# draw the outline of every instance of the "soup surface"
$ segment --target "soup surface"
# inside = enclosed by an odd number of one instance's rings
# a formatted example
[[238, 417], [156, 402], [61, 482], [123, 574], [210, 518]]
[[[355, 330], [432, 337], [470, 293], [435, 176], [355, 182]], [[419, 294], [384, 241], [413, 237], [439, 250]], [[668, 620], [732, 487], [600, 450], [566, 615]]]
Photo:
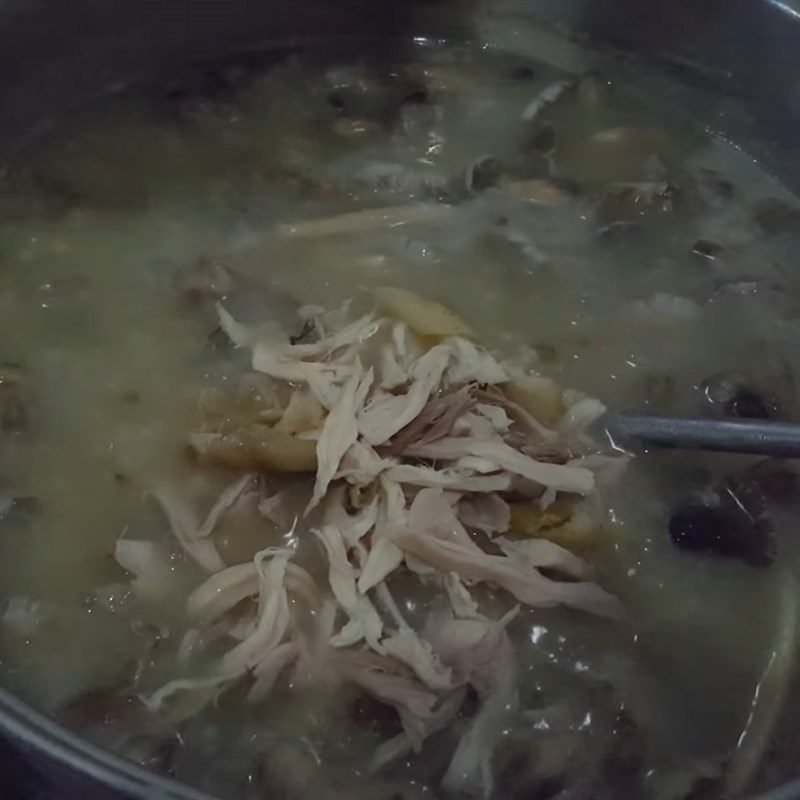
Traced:
[[621, 453], [590, 428], [603, 408], [667, 414], [797, 419], [799, 334], [797, 270], [800, 205], [747, 155], [694, 125], [672, 106], [619, 79], [613, 62], [579, 75], [485, 50], [423, 44], [357, 60], [337, 48], [232, 58], [151, 87], [133, 87], [65, 121], [8, 165], [0, 195], [0, 598], [0, 675], [5, 686], [89, 738], [163, 773], [225, 798], [686, 798], [734, 796], [790, 778], [799, 748], [790, 723], [796, 654], [798, 479], [794, 464], [696, 453]]

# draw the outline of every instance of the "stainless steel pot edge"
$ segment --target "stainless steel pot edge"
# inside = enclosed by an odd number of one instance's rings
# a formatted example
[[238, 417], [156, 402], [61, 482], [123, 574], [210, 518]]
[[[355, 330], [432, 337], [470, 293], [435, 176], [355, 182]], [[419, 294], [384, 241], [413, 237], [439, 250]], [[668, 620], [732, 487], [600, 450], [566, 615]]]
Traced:
[[29, 747], [61, 766], [78, 771], [88, 778], [115, 792], [121, 798], [135, 798], [139, 800], [215, 800], [209, 795], [187, 787], [173, 780], [155, 774], [82, 739], [31, 707], [6, 690], [0, 687], [0, 732], [8, 736], [16, 747]]
[[[151, 772], [86, 741], [35, 710], [6, 690], [0, 687], [0, 731], [18, 745], [27, 746], [68, 768], [76, 770], [122, 796], [139, 800], [219, 800], [212, 796]], [[749, 800], [798, 800], [800, 796], [800, 779], [753, 797]]]

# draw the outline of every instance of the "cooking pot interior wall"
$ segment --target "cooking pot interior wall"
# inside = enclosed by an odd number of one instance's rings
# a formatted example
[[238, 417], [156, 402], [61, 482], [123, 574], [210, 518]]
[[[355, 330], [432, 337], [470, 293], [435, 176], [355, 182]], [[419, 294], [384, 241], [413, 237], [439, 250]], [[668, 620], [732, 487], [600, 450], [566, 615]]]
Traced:
[[0, 116], [3, 120], [0, 143], [8, 143], [36, 124], [42, 124], [98, 92], [112, 89], [118, 81], [234, 49], [258, 46], [267, 40], [280, 41], [300, 37], [335, 36], [405, 37], [426, 29], [458, 34], [462, 29], [458, 4], [398, 2], [363, 3], [350, 0], [305, 0], [301, 3], [243, 0], [168, 0], [164, 2], [107, 0], [100, 2], [30, 2], [19, 0], [0, 7]]
[[751, 147], [792, 185], [800, 183], [798, 164], [800, 112], [800, 15], [795, 0], [719, 0], [642, 3], [637, 0], [388, 0], [370, 4], [353, 0], [307, 0], [303, 2], [236, 0], [120, 0], [60, 2], [17, 0], [0, 7], [0, 144], [9, 144], [34, 125], [46, 122], [90, 96], [132, 76], [240, 47], [296, 37], [340, 35], [394, 37], [417, 35], [471, 36], [481, 34], [480, 19], [490, 19], [495, 29], [504, 25], [524, 48], [525, 27], [536, 21], [582, 33], [594, 41], [611, 43], [665, 60], [677, 76], [711, 92], [720, 102], [709, 106], [705, 98], [691, 107], [711, 127]]
[[[712, 129], [724, 133], [758, 157], [767, 161], [784, 182], [796, 188], [800, 182], [800, 139], [797, 134], [800, 127], [800, 3], [796, 0], [693, 0], [683, 0], [671, 3], [641, 3], [634, 0], [602, 0], [585, 3], [581, 26], [599, 40], [650, 55], [670, 67], [676, 79], [695, 83], [707, 97], [697, 111]], [[707, 103], [709, 96], [718, 102]]]

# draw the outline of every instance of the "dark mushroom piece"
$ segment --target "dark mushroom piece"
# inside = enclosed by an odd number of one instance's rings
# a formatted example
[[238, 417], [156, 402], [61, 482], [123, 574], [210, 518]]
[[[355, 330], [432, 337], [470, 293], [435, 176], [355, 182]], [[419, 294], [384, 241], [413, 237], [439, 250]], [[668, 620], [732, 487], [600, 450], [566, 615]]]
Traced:
[[424, 71], [408, 69], [383, 70], [364, 64], [352, 66], [339, 66], [329, 69], [325, 77], [328, 90], [324, 101], [334, 117], [333, 128], [338, 135], [353, 138], [396, 128], [403, 136], [414, 138], [425, 137], [433, 131], [439, 120], [438, 106], [431, 100], [427, 78]]
[[673, 211], [679, 194], [677, 187], [667, 181], [645, 182], [611, 184], [602, 196], [595, 210], [595, 219], [598, 224], [596, 231], [598, 237], [608, 242], [629, 244], [637, 242], [642, 236], [647, 222], [670, 215]]
[[712, 412], [720, 416], [751, 419], [769, 419], [778, 417], [780, 413], [780, 405], [777, 398], [758, 391], [750, 386], [744, 378], [738, 376], [719, 375], [709, 378], [700, 385], [704, 397]]
[[344, 98], [336, 92], [332, 92], [327, 95], [326, 100], [327, 105], [329, 106], [331, 110], [338, 114], [343, 113], [346, 107], [346, 104]]
[[778, 410], [777, 401], [771, 398], [765, 398], [754, 391], [746, 388], [740, 388], [724, 406], [725, 416], [754, 419], [767, 419], [773, 417]]
[[740, 481], [731, 479], [700, 494], [689, 498], [675, 509], [670, 517], [668, 528], [673, 543], [681, 549], [704, 554], [736, 559], [755, 567], [767, 567], [774, 561], [776, 545], [773, 524], [766, 514], [764, 496], [752, 486]]

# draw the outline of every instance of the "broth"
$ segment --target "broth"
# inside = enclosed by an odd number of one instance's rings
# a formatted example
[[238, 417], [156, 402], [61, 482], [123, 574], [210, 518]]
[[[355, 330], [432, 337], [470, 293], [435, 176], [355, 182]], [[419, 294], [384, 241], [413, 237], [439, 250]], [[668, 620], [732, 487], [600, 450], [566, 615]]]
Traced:
[[[209, 677], [223, 643], [191, 634], [184, 602], [205, 577], [180, 548], [151, 494], [154, 486], [178, 486], [186, 501], [205, 511], [236, 475], [186, 457], [187, 437], [224, 403], [249, 368], [246, 348], [232, 348], [218, 328], [216, 300], [245, 323], [275, 322], [296, 334], [298, 307], [312, 303], [330, 309], [381, 286], [398, 286], [441, 301], [469, 323], [478, 342], [503, 359], [534, 349], [537, 371], [620, 410], [797, 418], [797, 277], [791, 266], [799, 234], [797, 200], [746, 155], [618, 79], [612, 61], [597, 75], [574, 76], [487, 50], [428, 45], [353, 63], [340, 53], [302, 51], [199, 68], [174, 84], [133, 87], [67, 120], [7, 169], [0, 199], [0, 354], [4, 412], [0, 480], [0, 594], [6, 599], [0, 627], [0, 675], [5, 686], [95, 741], [196, 786], [224, 797], [457, 797], [441, 780], [479, 701], [469, 695], [450, 726], [427, 737], [422, 749], [369, 772], [376, 748], [401, 731], [395, 712], [348, 684], [294, 686], [284, 676], [267, 699], [252, 705], [240, 680], [212, 703], [202, 697], [175, 722], [141, 702], [175, 677]], [[619, 480], [602, 491], [602, 534], [582, 556], [596, 566], [596, 582], [623, 602], [631, 619], [618, 625], [573, 610], [523, 607], [507, 627], [518, 670], [519, 708], [508, 715], [491, 748], [491, 779], [463, 791], [500, 797], [700, 797], [725, 791], [739, 752], [759, 730], [777, 742], [735, 793], [790, 777], [796, 743], [781, 729], [795, 650], [797, 478], [792, 464], [763, 465], [738, 457], [656, 452], [637, 455]], [[258, 480], [264, 496], [287, 490], [293, 514], [276, 524], [248, 506], [221, 520], [213, 536], [226, 564], [246, 563], [261, 547], [290, 545], [315, 579], [325, 584], [325, 560], [308, 522], [293, 523], [308, 498], [308, 479], [269, 473]], [[750, 522], [772, 526], [766, 555], [712, 554], [687, 549], [675, 514], [699, 500], [718, 508], [731, 486], [758, 497]], [[153, 608], [139, 604], [114, 551], [119, 539], [155, 541], [169, 559], [170, 587]], [[381, 225], [350, 220], [351, 231], [336, 235], [310, 233], [300, 224], [363, 208], [426, 207], [420, 223]], [[389, 584], [416, 626], [432, 606], [432, 589], [401, 572]], [[476, 591], [482, 611], [497, 619], [513, 605], [502, 591]]]

